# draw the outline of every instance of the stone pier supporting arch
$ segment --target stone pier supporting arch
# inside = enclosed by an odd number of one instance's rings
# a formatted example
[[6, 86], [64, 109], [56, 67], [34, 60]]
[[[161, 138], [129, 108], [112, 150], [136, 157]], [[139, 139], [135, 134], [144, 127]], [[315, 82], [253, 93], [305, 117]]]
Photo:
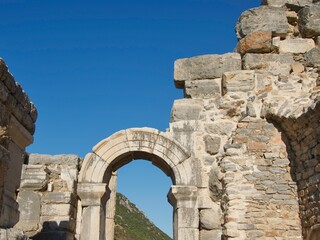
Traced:
[[199, 211], [197, 205], [197, 193], [201, 175], [198, 164], [188, 151], [168, 135], [157, 130], [149, 128], [131, 128], [133, 129], [122, 130], [103, 140], [93, 147], [93, 152], [88, 154], [84, 160], [79, 176], [78, 193], [81, 200], [82, 209], [80, 209], [82, 218], [81, 225], [81, 239], [90, 239], [109, 240], [113, 239], [113, 224], [116, 184], [116, 176], [115, 172], [122, 166], [135, 159], [144, 159], [150, 161], [172, 179], [173, 184], [168, 195], [168, 200], [174, 208], [174, 239], [179, 240], [186, 239], [195, 240], [199, 240]]

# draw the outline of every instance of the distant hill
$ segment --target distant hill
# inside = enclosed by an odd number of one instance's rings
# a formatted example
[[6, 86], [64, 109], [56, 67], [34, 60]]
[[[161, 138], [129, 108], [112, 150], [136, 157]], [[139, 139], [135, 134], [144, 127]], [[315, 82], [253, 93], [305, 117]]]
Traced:
[[123, 195], [117, 192], [116, 204], [115, 229], [115, 240], [170, 240], [172, 239], [154, 225], [141, 211]]

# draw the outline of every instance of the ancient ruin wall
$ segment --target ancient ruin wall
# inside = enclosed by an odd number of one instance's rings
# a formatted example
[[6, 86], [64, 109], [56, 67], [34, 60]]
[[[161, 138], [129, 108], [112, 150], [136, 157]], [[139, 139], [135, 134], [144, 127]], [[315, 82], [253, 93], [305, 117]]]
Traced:
[[[191, 179], [197, 179], [192, 187], [192, 209], [176, 207], [175, 211], [183, 213], [177, 220], [185, 223], [189, 219], [189, 225], [177, 224], [178, 240], [235, 239], [308, 239], [320, 225], [319, 210], [320, 154], [319, 135], [320, 63], [320, 4], [318, 0], [262, 0], [262, 6], [245, 11], [239, 18], [236, 28], [236, 33], [239, 40], [234, 52], [221, 55], [210, 54], [176, 61], [174, 75], [176, 87], [184, 89], [185, 98], [175, 101], [172, 109], [170, 129], [164, 134], [183, 146], [191, 155], [189, 162], [181, 167]], [[77, 191], [78, 171], [82, 162], [75, 156], [48, 156], [30, 155], [29, 165], [24, 166], [19, 196], [20, 208], [20, 222], [15, 226], [38, 239], [46, 239], [51, 236], [67, 239], [82, 239], [80, 234], [81, 208]], [[1, 216], [14, 216], [3, 218], [9, 223], [5, 227], [10, 227], [17, 222], [17, 206], [13, 197], [18, 185], [15, 181], [8, 181], [13, 171], [21, 171], [20, 167], [9, 165], [18, 161], [21, 165], [25, 146], [31, 143], [37, 113], [2, 61], [1, 66], [0, 106], [1, 134], [0, 170], [5, 174], [0, 175], [0, 207], [7, 212]], [[100, 189], [101, 184], [91, 181], [91, 185]], [[93, 195], [88, 191], [86, 196], [90, 200]], [[187, 204], [190, 199], [183, 195], [183, 199]], [[33, 204], [22, 204], [29, 199]], [[7, 206], [8, 199], [14, 205]], [[103, 157], [99, 163], [104, 164]]]
[[35, 130], [35, 122], [37, 118], [37, 111], [34, 105], [30, 100], [27, 94], [23, 91], [21, 87], [14, 79], [8, 68], [2, 59], [0, 59], [0, 228], [9, 228], [14, 226], [17, 222], [19, 218], [18, 205], [16, 202], [16, 192], [19, 187], [20, 183], [18, 176], [20, 176], [22, 165], [24, 161], [25, 147], [33, 142], [33, 134]]
[[174, 76], [176, 87], [184, 89], [185, 99], [175, 101], [171, 116], [170, 131], [176, 139], [192, 152], [202, 163], [202, 171], [205, 175], [203, 185], [199, 190], [200, 199], [209, 195], [216, 205], [210, 203], [199, 205], [200, 215], [200, 239], [220, 239], [221, 235], [229, 239], [306, 239], [310, 233], [320, 222], [318, 218], [319, 208], [319, 131], [320, 61], [320, 8], [319, 1], [267, 0], [262, 2], [262, 6], [245, 11], [240, 17], [236, 26], [236, 33], [239, 40], [234, 52], [222, 55], [205, 55], [176, 61]]

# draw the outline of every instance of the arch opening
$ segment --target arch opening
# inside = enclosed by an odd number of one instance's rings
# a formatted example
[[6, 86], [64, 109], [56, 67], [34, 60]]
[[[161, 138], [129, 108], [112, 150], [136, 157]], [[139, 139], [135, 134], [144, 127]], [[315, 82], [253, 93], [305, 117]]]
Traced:
[[[116, 171], [125, 165], [136, 159], [144, 159], [150, 162], [171, 178], [172, 184], [171, 188], [168, 194], [168, 200], [173, 207], [174, 213], [173, 225], [174, 227], [173, 236], [175, 240], [182, 240], [192, 232], [196, 240], [199, 233], [198, 226], [199, 212], [197, 208], [197, 197], [198, 185], [196, 176], [200, 175], [197, 171], [196, 163], [192, 159], [189, 152], [167, 134], [154, 129], [147, 128], [128, 129], [118, 132], [100, 142], [93, 148], [93, 152], [87, 155], [84, 160], [79, 176], [78, 192], [81, 202], [78, 215], [81, 219], [80, 233], [81, 239], [89, 239], [110, 240], [114, 240], [114, 224], [117, 178]], [[194, 219], [192, 224], [188, 219]], [[191, 209], [195, 211], [186, 211], [186, 209]]]

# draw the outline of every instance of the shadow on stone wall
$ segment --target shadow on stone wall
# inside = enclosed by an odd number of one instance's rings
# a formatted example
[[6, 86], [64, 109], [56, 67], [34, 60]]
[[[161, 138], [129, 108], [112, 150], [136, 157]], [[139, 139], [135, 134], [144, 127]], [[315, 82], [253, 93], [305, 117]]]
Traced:
[[40, 232], [29, 239], [36, 240], [73, 240], [74, 238], [73, 234], [68, 231], [69, 228], [70, 230], [70, 223], [67, 221], [56, 222], [54, 221], [43, 222], [43, 227], [41, 232]]

